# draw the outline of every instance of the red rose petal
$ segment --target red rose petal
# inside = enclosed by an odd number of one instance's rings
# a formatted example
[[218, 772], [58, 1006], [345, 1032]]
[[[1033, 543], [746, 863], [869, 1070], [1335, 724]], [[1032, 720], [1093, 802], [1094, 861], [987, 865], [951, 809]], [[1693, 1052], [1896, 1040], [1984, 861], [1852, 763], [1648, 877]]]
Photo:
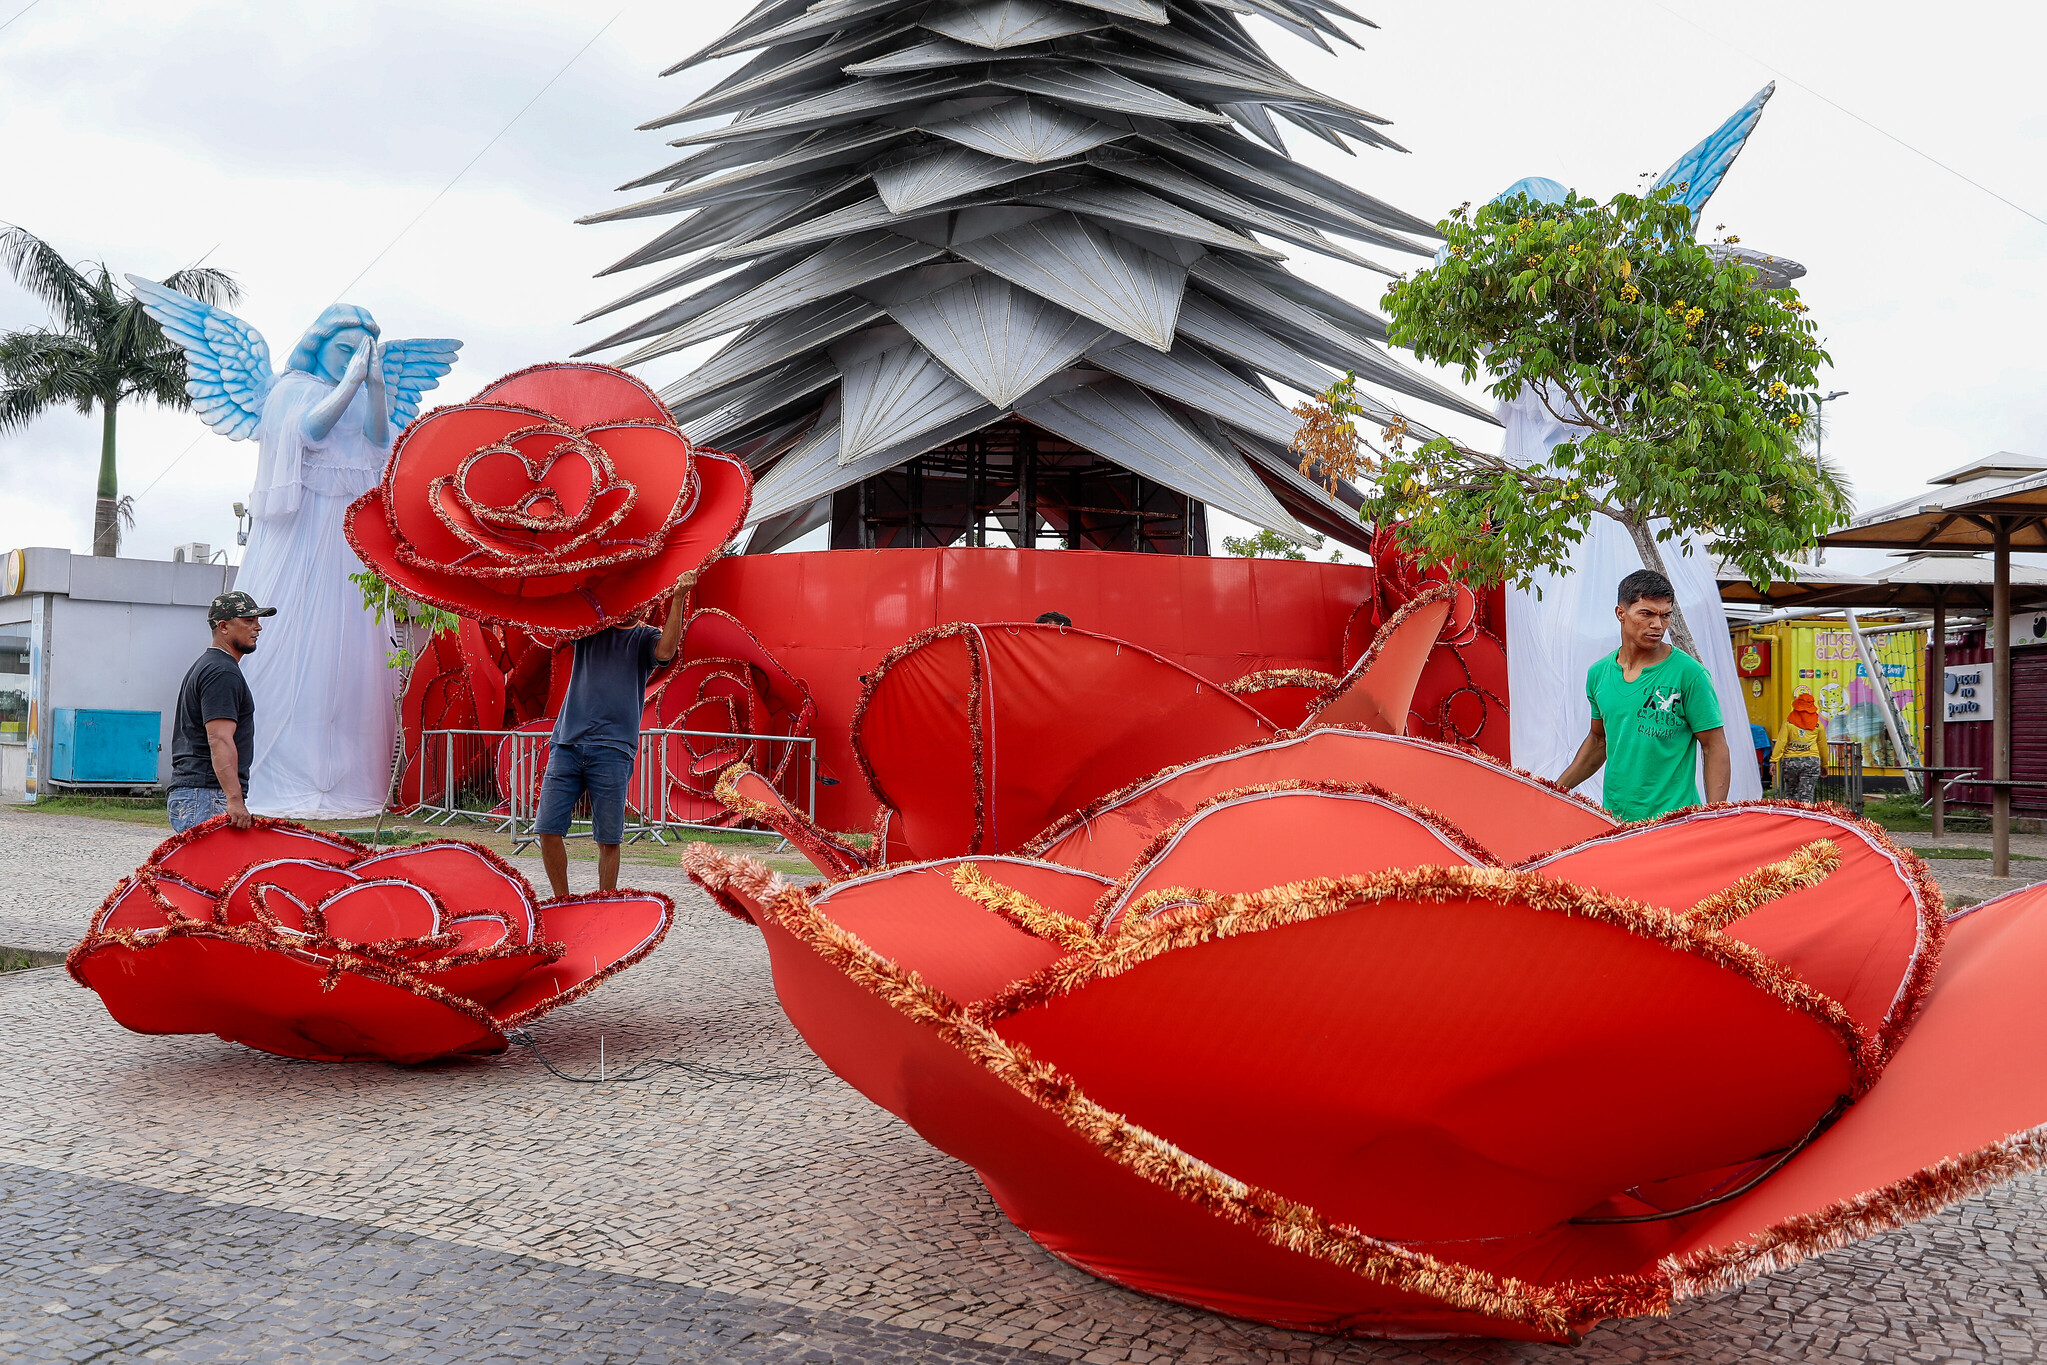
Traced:
[[474, 400], [521, 405], [543, 411], [568, 424], [585, 428], [605, 421], [644, 420], [669, 423], [672, 419], [658, 395], [642, 381], [614, 367], [584, 361], [543, 364], [509, 375], [480, 392]]
[[327, 936], [365, 945], [396, 938], [426, 937], [440, 932], [441, 918], [431, 897], [418, 886], [395, 880], [366, 880], [329, 895], [317, 908]]

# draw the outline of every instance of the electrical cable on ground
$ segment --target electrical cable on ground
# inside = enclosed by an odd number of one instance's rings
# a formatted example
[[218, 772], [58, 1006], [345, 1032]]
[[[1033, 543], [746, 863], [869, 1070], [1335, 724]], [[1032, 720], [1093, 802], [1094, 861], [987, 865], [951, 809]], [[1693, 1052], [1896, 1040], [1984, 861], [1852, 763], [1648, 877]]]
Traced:
[[557, 1078], [571, 1083], [591, 1085], [623, 1083], [644, 1083], [671, 1071], [679, 1071], [699, 1082], [694, 1089], [703, 1089], [718, 1084], [760, 1082], [788, 1079], [793, 1072], [749, 1073], [697, 1062], [655, 1059], [639, 1062], [619, 1073], [596, 1076], [576, 1076], [563, 1071], [552, 1063], [525, 1029], [513, 1029], [507, 1035], [509, 1040], [530, 1050], [546, 1069]]

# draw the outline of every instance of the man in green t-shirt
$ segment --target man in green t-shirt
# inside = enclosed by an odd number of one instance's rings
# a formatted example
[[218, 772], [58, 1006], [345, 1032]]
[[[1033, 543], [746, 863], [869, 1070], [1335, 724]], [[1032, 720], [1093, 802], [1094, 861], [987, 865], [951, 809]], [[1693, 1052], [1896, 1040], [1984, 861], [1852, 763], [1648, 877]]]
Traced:
[[1590, 732], [1558, 784], [1570, 790], [1604, 768], [1604, 804], [1618, 819], [1641, 820], [1700, 803], [1694, 749], [1702, 756], [1707, 802], [1725, 801], [1732, 773], [1721, 713], [1710, 674], [1700, 662], [1664, 641], [1675, 610], [1673, 590], [1665, 575], [1646, 569], [1629, 574], [1620, 583], [1616, 613], [1621, 629], [1621, 646], [1588, 670], [1587, 693], [1591, 708]]

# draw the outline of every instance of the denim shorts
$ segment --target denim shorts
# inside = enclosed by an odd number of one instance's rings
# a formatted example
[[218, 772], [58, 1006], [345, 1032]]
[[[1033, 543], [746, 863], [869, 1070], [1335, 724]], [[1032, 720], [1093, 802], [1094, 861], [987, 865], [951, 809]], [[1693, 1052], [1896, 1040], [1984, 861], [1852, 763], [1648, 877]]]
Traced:
[[635, 756], [604, 745], [552, 744], [544, 773], [535, 830], [542, 834], [567, 835], [575, 806], [586, 792], [590, 798], [593, 837], [596, 843], [614, 845], [622, 843], [626, 798]]
[[227, 799], [222, 789], [211, 787], [188, 787], [172, 789], [167, 796], [167, 810], [171, 830], [180, 833], [214, 816], [224, 814], [227, 809]]

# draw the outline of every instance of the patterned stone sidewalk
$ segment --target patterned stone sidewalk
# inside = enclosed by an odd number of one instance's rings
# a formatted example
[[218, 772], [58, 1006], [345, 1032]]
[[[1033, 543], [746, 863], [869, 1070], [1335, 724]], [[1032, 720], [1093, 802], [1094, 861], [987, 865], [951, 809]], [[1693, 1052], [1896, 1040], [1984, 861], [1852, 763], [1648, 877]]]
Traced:
[[[57, 969], [0, 976], [0, 1029], [10, 1064], [0, 1083], [0, 1358], [21, 1360], [826, 1361], [1483, 1361], [2024, 1361], [2047, 1355], [2047, 1183], [2026, 1180], [1922, 1223], [1656, 1319], [1600, 1328], [1576, 1351], [1488, 1342], [1350, 1343], [1284, 1333], [1129, 1294], [1052, 1260], [1006, 1222], [968, 1169], [934, 1151], [819, 1066], [777, 1008], [757, 935], [712, 909], [673, 869], [636, 869], [634, 880], [678, 896], [679, 925], [652, 959], [535, 1029], [548, 1060], [570, 1075], [595, 1074], [601, 1038], [609, 1073], [642, 1077], [588, 1086], [557, 1079], [532, 1051], [440, 1068], [334, 1067], [281, 1061], [211, 1039], [132, 1036]], [[86, 819], [0, 812], [0, 944], [64, 947], [115, 878], [147, 854], [160, 832]]]

